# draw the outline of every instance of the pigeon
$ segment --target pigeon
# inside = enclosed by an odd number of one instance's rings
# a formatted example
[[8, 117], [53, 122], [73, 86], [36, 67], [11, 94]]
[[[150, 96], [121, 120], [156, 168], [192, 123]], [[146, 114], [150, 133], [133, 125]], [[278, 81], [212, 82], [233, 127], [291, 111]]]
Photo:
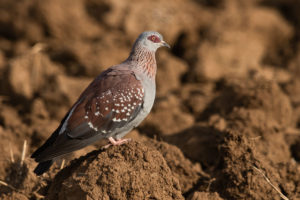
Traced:
[[63, 155], [85, 147], [100, 139], [106, 138], [110, 141], [110, 145], [122, 145], [131, 139], [121, 139], [125, 135], [140, 124], [149, 113], [153, 105], [156, 92], [156, 87], [155, 80], [157, 68], [155, 54], [157, 49], [161, 47], [170, 47], [164, 40], [160, 33], [153, 31], [146, 31], [139, 35], [134, 44], [128, 58], [120, 64], [112, 66], [97, 76], [83, 92], [75, 103], [70, 109], [62, 120], [58, 127], [46, 141], [43, 145], [36, 150], [30, 157], [40, 164], [33, 170], [36, 175], [41, 175], [46, 172], [57, 158]]

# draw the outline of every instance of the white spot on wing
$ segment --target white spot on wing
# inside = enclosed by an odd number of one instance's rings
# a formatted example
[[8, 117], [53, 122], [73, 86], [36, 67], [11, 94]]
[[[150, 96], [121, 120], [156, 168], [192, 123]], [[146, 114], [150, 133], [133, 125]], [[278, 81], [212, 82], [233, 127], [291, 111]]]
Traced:
[[118, 119], [115, 117], [111, 120], [115, 122], [120, 122], [121, 120], [122, 119]]
[[88, 122], [89, 127], [95, 131], [99, 131], [98, 130], [96, 126], [95, 128], [91, 122]]

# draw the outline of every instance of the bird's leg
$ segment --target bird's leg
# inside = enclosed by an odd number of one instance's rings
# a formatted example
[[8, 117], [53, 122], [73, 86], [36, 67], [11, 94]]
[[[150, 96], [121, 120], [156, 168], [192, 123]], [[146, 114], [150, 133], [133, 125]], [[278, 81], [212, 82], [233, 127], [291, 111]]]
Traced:
[[112, 137], [110, 137], [109, 140], [112, 144], [113, 145], [121, 145], [125, 143], [129, 143], [127, 142], [131, 141], [131, 138], [117, 139], [116, 140]]
[[114, 146], [119, 145], [121, 145], [130, 141], [132, 140], [130, 138], [120, 139], [116, 139], [116, 141], [113, 137], [109, 137], [108, 139], [110, 142], [111, 143], [106, 145], [102, 148], [106, 149], [112, 145]]

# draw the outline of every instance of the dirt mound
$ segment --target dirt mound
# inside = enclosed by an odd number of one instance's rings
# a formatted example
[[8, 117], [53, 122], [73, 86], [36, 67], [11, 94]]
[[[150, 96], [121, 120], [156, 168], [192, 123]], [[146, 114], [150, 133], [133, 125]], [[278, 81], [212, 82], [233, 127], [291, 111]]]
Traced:
[[[289, 99], [283, 92], [276, 82], [263, 79], [254, 79], [256, 80], [246, 79], [243, 80], [239, 79], [232, 79], [228, 80], [225, 80], [225, 82], [220, 84], [221, 90], [221, 94], [211, 102], [211, 104], [205, 112], [211, 115], [217, 113], [226, 118], [230, 118], [238, 115], [241, 121], [247, 121], [247, 116], [249, 119], [252, 115], [244, 116], [240, 113], [235, 115], [233, 114], [242, 110], [253, 112], [251, 113], [257, 112], [257, 115], [253, 116], [251, 120], [251, 124], [253, 124], [256, 117], [256, 126], [263, 126], [270, 127], [275, 126], [279, 128], [282, 127], [287, 127], [295, 125], [293, 122], [293, 113], [291, 103]], [[261, 122], [267, 124], [258, 124]], [[259, 113], [260, 110], [263, 113]], [[237, 121], [236, 119], [231, 121]], [[205, 117], [210, 117], [208, 116], [202, 116]], [[264, 120], [267, 118], [269, 120]]]
[[98, 199], [159, 199], [183, 199], [181, 194], [180, 187], [178, 180], [172, 173], [166, 162], [160, 153], [155, 149], [140, 143], [134, 142], [118, 147], [113, 147], [106, 150], [108, 151], [98, 151], [91, 153], [84, 157], [71, 163], [72, 164], [57, 175], [52, 184], [49, 191], [48, 199], [83, 199], [87, 198]]
[[[300, 178], [297, 166], [293, 160], [280, 157], [279, 156], [283, 156], [290, 157], [290, 154], [284, 155], [286, 152], [279, 154], [278, 158], [277, 160], [272, 160], [272, 157], [268, 154], [262, 151], [258, 146], [263, 145], [268, 147], [268, 141], [256, 139], [246, 137], [238, 131], [230, 130], [225, 136], [223, 140], [220, 144], [220, 161], [217, 169], [214, 170], [216, 180], [212, 184], [213, 190], [217, 190], [221, 195], [227, 199], [237, 199], [241, 198], [250, 199], [265, 199], [265, 193], [273, 197], [273, 199], [280, 199], [280, 197], [273, 187], [280, 188], [284, 193], [289, 194], [290, 198], [296, 198], [300, 191], [299, 182]], [[278, 154], [283, 146], [289, 147], [286, 145], [281, 144], [277, 152], [273, 153]], [[276, 151], [276, 147], [271, 146], [267, 149], [272, 149]], [[269, 181], [274, 185], [272, 186], [267, 182]], [[289, 176], [293, 173], [294, 177]]]

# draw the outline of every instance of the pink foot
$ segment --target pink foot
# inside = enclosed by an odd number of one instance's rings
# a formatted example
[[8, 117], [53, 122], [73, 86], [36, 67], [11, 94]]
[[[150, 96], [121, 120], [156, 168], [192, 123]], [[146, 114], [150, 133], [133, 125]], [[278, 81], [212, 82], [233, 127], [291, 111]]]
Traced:
[[113, 145], [113, 146], [120, 145], [127, 143], [132, 140], [131, 139], [131, 138], [120, 139], [116, 139], [116, 141], [113, 137], [109, 137], [108, 139], [110, 142], [111, 143], [106, 145], [102, 148], [104, 149], [107, 149], [109, 147]]

